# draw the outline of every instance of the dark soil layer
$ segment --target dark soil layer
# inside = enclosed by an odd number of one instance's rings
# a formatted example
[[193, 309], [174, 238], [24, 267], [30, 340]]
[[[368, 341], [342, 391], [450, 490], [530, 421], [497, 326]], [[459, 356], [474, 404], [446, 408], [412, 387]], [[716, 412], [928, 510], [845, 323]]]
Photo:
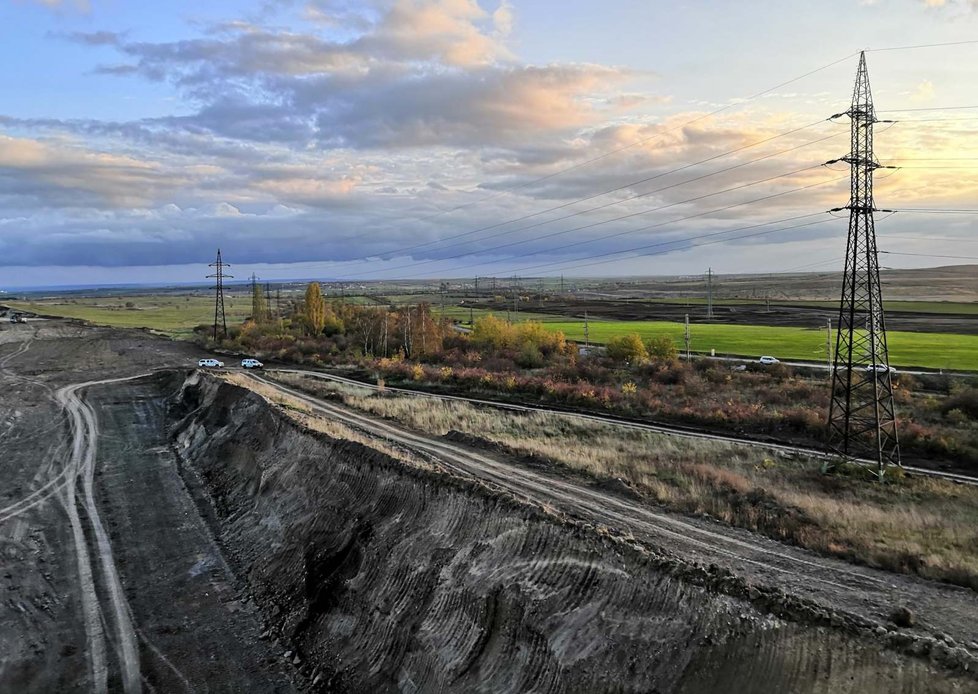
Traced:
[[[526, 302], [519, 307], [524, 311], [546, 313], [582, 319], [585, 313], [593, 320], [660, 321], [682, 322], [687, 314], [693, 322], [705, 321], [706, 307], [702, 304], [665, 303], [608, 298], [592, 299], [582, 297], [571, 300], [553, 299]], [[709, 322], [730, 324], [814, 328], [824, 327], [829, 319], [837, 323], [838, 309], [803, 304], [781, 305], [774, 303], [768, 309], [764, 304], [746, 303], [740, 304], [719, 304], [713, 306], [713, 317]], [[973, 314], [929, 313], [904, 311], [888, 309], [886, 313], [886, 328], [895, 331], [932, 332], [959, 334], [978, 334], [978, 322]], [[484, 306], [504, 315], [511, 304], [490, 301]]]
[[249, 391], [194, 375], [173, 403], [176, 447], [185, 463], [196, 471], [213, 500], [222, 546], [264, 614], [269, 632], [319, 689], [332, 691], [585, 692], [935, 692], [968, 691], [974, 680], [949, 677], [926, 661], [897, 654], [872, 641], [828, 627], [792, 623], [757, 611], [749, 604], [680, 578], [636, 549], [597, 532], [570, 525], [538, 509], [469, 481], [402, 463], [359, 444], [306, 431]]

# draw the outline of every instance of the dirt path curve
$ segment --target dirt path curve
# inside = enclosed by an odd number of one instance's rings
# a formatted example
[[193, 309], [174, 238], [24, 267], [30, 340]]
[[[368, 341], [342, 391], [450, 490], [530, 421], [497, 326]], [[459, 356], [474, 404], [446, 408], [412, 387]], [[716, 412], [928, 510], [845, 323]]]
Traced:
[[[460, 402], [506, 410], [522, 412], [537, 412], [574, 419], [694, 439], [700, 439], [758, 447], [781, 452], [806, 456], [816, 459], [830, 459], [836, 456], [820, 449], [697, 430], [692, 427], [684, 427], [645, 423], [606, 416], [556, 409], [550, 407], [511, 403], [463, 396], [435, 393], [396, 387], [386, 386], [383, 391], [418, 397]], [[375, 391], [381, 390], [378, 386], [338, 375], [305, 369], [276, 368], [274, 372], [286, 373], [322, 379]], [[963, 484], [978, 486], [978, 476], [954, 473], [905, 465], [903, 469], [908, 472], [945, 479]], [[876, 464], [873, 460], [863, 459], [861, 463], [871, 468]]]
[[[91, 386], [130, 381], [145, 376], [140, 375], [121, 378], [97, 380], [66, 386], [56, 392], [55, 397], [67, 413], [73, 436], [71, 455], [63, 469], [67, 471], [61, 493], [71, 524], [75, 551], [78, 564], [80, 585], [94, 691], [106, 692], [108, 672], [102, 614], [92, 568], [92, 562], [78, 510], [79, 503], [87, 518], [94, 536], [102, 576], [108, 595], [108, 608], [113, 618], [116, 651], [125, 694], [134, 694], [142, 691], [139, 663], [137, 636], [130, 616], [130, 609], [114, 562], [111, 545], [100, 517], [94, 497], [93, 484], [99, 428], [95, 411], [79, 397], [79, 391]], [[80, 498], [77, 489], [79, 478], [82, 483]]]
[[664, 513], [640, 501], [633, 501], [574, 481], [528, 469], [444, 440], [421, 435], [384, 421], [318, 399], [253, 373], [252, 378], [307, 404], [316, 411], [397, 444], [429, 454], [447, 466], [467, 476], [487, 481], [523, 498], [550, 505], [571, 516], [624, 531], [671, 554], [706, 565], [714, 563], [759, 584], [780, 588], [786, 593], [806, 597], [831, 610], [839, 610], [878, 624], [885, 623], [895, 604], [910, 605], [920, 617], [922, 632], [947, 633], [965, 645], [975, 640], [974, 624], [978, 618], [978, 596], [966, 589], [871, 569], [824, 557], [741, 530], [712, 522]]

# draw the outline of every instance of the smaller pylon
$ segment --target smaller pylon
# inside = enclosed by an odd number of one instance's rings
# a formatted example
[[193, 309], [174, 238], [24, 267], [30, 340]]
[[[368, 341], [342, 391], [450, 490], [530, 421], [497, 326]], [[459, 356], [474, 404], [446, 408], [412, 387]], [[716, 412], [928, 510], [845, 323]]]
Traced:
[[216, 259], [214, 263], [209, 264], [209, 267], [215, 268], [215, 272], [205, 277], [215, 279], [215, 308], [213, 334], [215, 342], [218, 338], [218, 334], [219, 328], [223, 331], [223, 335], [226, 339], [228, 334], [227, 328], [224, 298], [224, 279], [234, 278], [233, 276], [225, 273], [224, 268], [230, 267], [230, 264], [223, 262], [220, 249], [218, 249]]

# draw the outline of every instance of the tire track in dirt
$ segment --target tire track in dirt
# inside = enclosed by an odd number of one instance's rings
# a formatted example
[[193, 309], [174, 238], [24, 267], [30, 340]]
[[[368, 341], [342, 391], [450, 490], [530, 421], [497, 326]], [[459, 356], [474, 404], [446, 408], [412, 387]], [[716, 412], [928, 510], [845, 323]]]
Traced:
[[[501, 402], [497, 401], [436, 393], [386, 386], [383, 390], [410, 396], [462, 402], [501, 409], [523, 412], [538, 412], [575, 419], [687, 438], [702, 439], [763, 448], [820, 459], [828, 459], [838, 457], [823, 450], [695, 430], [688, 427], [679, 428], [656, 424], [651, 424], [598, 415], [554, 409], [545, 407]], [[378, 386], [333, 374], [301, 369], [276, 369], [275, 371], [322, 379], [375, 391], [381, 390]], [[903, 470], [916, 474], [936, 477], [967, 485], [978, 486], [978, 477], [962, 474], [904, 465]], [[855, 462], [873, 467], [876, 463], [870, 460], [851, 459]]]
[[[631, 531], [636, 519], [634, 513], [657, 526], [655, 530], [674, 539], [693, 544], [714, 554], [719, 553], [734, 559], [780, 572], [796, 574], [800, 568], [825, 573], [824, 564], [797, 557], [786, 556], [782, 551], [769, 549], [716, 532], [709, 531], [676, 518], [642, 508], [613, 496], [570, 482], [512, 466], [454, 445], [411, 433], [382, 421], [319, 400], [277, 383], [252, 374], [253, 378], [301, 400], [320, 411], [400, 444], [425, 451], [459, 472], [488, 479], [505, 489], [541, 501], [556, 501], [563, 510], [582, 510], [584, 500], [590, 500], [617, 527]], [[853, 579], [876, 586], [885, 585], [883, 580], [837, 567], [830, 573], [839, 575], [835, 580], [813, 575], [811, 579], [838, 588], [847, 588], [841, 581]], [[731, 551], [719, 549], [717, 545], [728, 545], [797, 565], [793, 569], [755, 560]], [[707, 541], [693, 539], [690, 535], [705, 537]]]
[[885, 623], [895, 603], [911, 605], [920, 610], [919, 627], [938, 632], [949, 632], [966, 643], [973, 638], [973, 625], [966, 616], [974, 612], [973, 593], [965, 589], [851, 565], [817, 555], [743, 532], [661, 513], [645, 505], [572, 482], [506, 463], [444, 441], [418, 435], [390, 424], [318, 399], [252, 373], [253, 378], [307, 404], [316, 411], [341, 420], [371, 434], [414, 450], [421, 450], [467, 477], [476, 477], [523, 498], [529, 498], [579, 518], [631, 533], [635, 537], [653, 538], [659, 549], [705, 565], [718, 563], [753, 582], [759, 580], [832, 609], [839, 610], [874, 624]]
[[131, 617], [130, 609], [114, 561], [110, 542], [100, 518], [94, 496], [93, 482], [99, 429], [95, 412], [79, 395], [79, 391], [92, 386], [141, 379], [144, 375], [92, 381], [67, 386], [56, 391], [56, 398], [68, 415], [73, 436], [72, 455], [66, 467], [70, 469], [65, 488], [75, 543], [76, 554], [79, 559], [80, 575], [89, 644], [93, 651], [93, 671], [97, 691], [106, 691], [106, 679], [107, 667], [104, 661], [104, 634], [90, 628], [89, 620], [99, 611], [98, 598], [90, 567], [91, 561], [83, 533], [77, 520], [76, 493], [78, 478], [82, 480], [81, 501], [94, 537], [103, 580], [106, 586], [115, 632], [116, 653], [126, 694], [136, 694], [142, 690], [139, 662], [138, 641]]

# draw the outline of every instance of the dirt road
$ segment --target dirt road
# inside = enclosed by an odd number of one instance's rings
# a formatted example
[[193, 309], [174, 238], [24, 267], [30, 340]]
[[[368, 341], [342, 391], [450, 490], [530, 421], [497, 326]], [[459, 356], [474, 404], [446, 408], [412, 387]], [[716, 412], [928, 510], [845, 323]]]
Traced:
[[862, 567], [827, 558], [724, 525], [658, 511], [641, 502], [571, 480], [536, 471], [443, 439], [428, 437], [314, 397], [253, 373], [254, 379], [302, 401], [312, 409], [391, 442], [425, 452], [461, 474], [480, 479], [516, 495], [556, 509], [568, 516], [620, 531], [676, 556], [705, 565], [716, 564], [759, 585], [773, 586], [786, 595], [805, 596], [829, 612], [841, 610], [868, 629], [886, 625], [895, 605], [911, 606], [920, 617], [920, 632], [935, 634], [950, 634], [957, 643], [972, 644], [972, 655], [978, 655], [974, 625], [978, 619], [978, 600], [970, 590]]

